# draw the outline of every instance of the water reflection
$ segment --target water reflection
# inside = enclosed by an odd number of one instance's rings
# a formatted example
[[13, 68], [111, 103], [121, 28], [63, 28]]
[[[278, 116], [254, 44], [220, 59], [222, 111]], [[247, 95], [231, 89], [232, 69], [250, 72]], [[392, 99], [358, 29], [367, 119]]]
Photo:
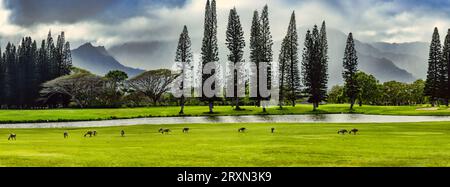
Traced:
[[426, 122], [445, 121], [450, 123], [450, 116], [400, 116], [378, 115], [350, 114], [318, 114], [316, 115], [265, 115], [243, 116], [207, 116], [187, 117], [189, 116], [181, 117], [163, 117], [145, 118], [131, 119], [111, 120], [99, 121], [77, 122], [61, 122], [39, 123], [9, 124], [0, 124], [0, 128], [50, 128], [73, 127], [95, 127], [118, 126], [136, 125], [147, 124], [151, 125], [170, 124], [190, 124], [197, 123], [201, 124], [214, 123], [386, 123], [409, 122]]
[[327, 116], [323, 114], [317, 114], [315, 115], [309, 115], [311, 116], [311, 120], [314, 121], [325, 121], [327, 120]]
[[213, 122], [217, 123], [220, 122], [220, 118], [217, 116], [207, 116], [206, 119], [210, 122], [215, 123]]

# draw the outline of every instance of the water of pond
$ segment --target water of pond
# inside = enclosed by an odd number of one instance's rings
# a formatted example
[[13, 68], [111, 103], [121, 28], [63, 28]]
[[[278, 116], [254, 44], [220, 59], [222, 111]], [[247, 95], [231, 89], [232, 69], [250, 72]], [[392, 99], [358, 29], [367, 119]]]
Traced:
[[60, 122], [36, 123], [0, 124], [0, 128], [57, 128], [80, 127], [96, 127], [119, 126], [125, 126], [146, 124], [150, 125], [173, 124], [190, 124], [194, 123], [198, 124], [213, 123], [379, 123], [414, 122], [427, 122], [446, 121], [450, 122], [450, 116], [400, 116], [378, 115], [350, 114], [323, 114], [321, 115], [270, 115], [248, 116], [219, 116], [177, 117], [161, 117], [147, 118], [125, 119], [97, 121], [75, 122]]

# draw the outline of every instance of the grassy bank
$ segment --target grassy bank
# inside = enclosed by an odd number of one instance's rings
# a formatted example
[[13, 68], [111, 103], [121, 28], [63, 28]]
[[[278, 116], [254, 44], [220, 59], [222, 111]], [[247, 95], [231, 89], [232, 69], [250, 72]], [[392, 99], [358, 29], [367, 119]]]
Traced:
[[[298, 105], [295, 107], [284, 107], [283, 111], [275, 107], [269, 108], [266, 113], [262, 113], [261, 108], [252, 106], [242, 107], [246, 110], [236, 111], [229, 106], [215, 106], [215, 114], [208, 114], [208, 106], [187, 106], [185, 109], [185, 116], [227, 115], [260, 115], [269, 114], [273, 115], [294, 114], [318, 114], [341, 113], [378, 114], [376, 115], [450, 115], [450, 110], [445, 107], [434, 109], [430, 109], [425, 106], [367, 106], [357, 107], [352, 111], [349, 110], [349, 106], [344, 104], [321, 105], [318, 111], [313, 112], [311, 105]], [[157, 117], [178, 116], [179, 107], [149, 107], [145, 108], [129, 108], [107, 109], [63, 109], [41, 110], [0, 110], [0, 123], [35, 122], [60, 121], [104, 120], [109, 119], [137, 118], [144, 117]]]
[[[156, 131], [162, 126], [155, 125], [100, 128], [95, 129], [100, 133], [97, 137], [85, 138], [81, 136], [87, 129], [0, 129], [0, 166], [450, 166], [450, 127], [448, 123], [439, 122], [437, 123], [354, 124], [257, 124], [167, 125], [173, 131], [168, 135], [162, 135]], [[348, 129], [357, 128], [361, 131], [359, 135], [338, 135], [336, 131], [342, 128]], [[17, 133], [17, 141], [8, 141], [7, 137], [10, 132]], [[187, 134], [182, 134], [181, 129], [186, 126], [190, 127], [192, 131]], [[245, 127], [249, 130], [245, 133], [237, 133], [238, 127]], [[71, 137], [65, 140], [62, 133], [67, 130]], [[126, 137], [121, 137], [120, 132], [123, 128], [126, 132]], [[273, 135], [269, 132], [271, 127], [275, 127], [276, 131]]]

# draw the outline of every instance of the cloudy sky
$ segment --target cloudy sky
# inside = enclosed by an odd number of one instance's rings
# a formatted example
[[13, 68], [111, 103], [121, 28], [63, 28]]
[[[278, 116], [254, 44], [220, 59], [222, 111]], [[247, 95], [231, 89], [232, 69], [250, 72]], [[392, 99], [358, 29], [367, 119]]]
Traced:
[[[31, 36], [36, 39], [43, 39], [49, 30], [55, 33], [64, 30], [73, 48], [85, 42], [91, 42], [98, 45], [111, 46], [126, 42], [139, 41], [176, 40], [183, 26], [187, 25], [194, 40], [200, 40], [202, 32], [205, 0], [77, 0], [1, 0], [0, 11], [0, 38], [3, 46], [5, 41], [12, 40], [18, 43], [18, 38], [25, 36]], [[344, 32], [353, 32], [357, 39], [370, 42], [375, 41], [396, 42], [429, 41], [434, 27], [439, 27], [442, 38], [445, 32], [450, 26], [450, 2], [446, 0], [295, 0], [218, 0], [219, 33], [225, 33], [226, 20], [229, 9], [235, 5], [243, 23], [245, 31], [249, 31], [253, 10], [262, 8], [266, 2], [269, 6], [272, 31], [275, 40], [279, 40], [285, 35], [290, 13], [295, 10], [297, 17], [297, 24], [301, 27], [310, 27], [316, 24], [320, 24], [322, 20], [326, 20], [328, 27], [336, 28]]]

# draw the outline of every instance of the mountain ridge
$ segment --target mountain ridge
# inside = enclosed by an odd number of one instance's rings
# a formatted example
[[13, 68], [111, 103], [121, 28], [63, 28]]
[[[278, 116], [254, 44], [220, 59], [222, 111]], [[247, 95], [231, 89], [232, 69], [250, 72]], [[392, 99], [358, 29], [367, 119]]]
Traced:
[[[373, 75], [382, 82], [385, 82], [393, 80], [404, 82], [411, 82], [417, 79], [415, 76], [406, 70], [400, 67], [383, 53], [381, 50], [367, 43], [361, 41], [356, 38], [355, 41], [355, 47], [358, 54], [358, 66], [360, 70]], [[342, 72], [343, 70], [342, 61], [347, 38], [346, 34], [336, 29], [331, 28], [327, 30], [329, 50], [329, 86], [340, 84], [343, 84]], [[303, 33], [307, 33], [305, 29]], [[300, 42], [304, 42], [302, 38]]]
[[113, 70], [118, 70], [123, 71], [128, 74], [129, 77], [133, 77], [145, 71], [141, 69], [129, 67], [122, 64], [113, 57], [108, 52], [104, 46], [97, 46], [91, 45], [93, 44], [89, 42], [80, 46], [72, 51], [72, 55], [73, 65], [87, 70], [95, 74], [102, 76]]

